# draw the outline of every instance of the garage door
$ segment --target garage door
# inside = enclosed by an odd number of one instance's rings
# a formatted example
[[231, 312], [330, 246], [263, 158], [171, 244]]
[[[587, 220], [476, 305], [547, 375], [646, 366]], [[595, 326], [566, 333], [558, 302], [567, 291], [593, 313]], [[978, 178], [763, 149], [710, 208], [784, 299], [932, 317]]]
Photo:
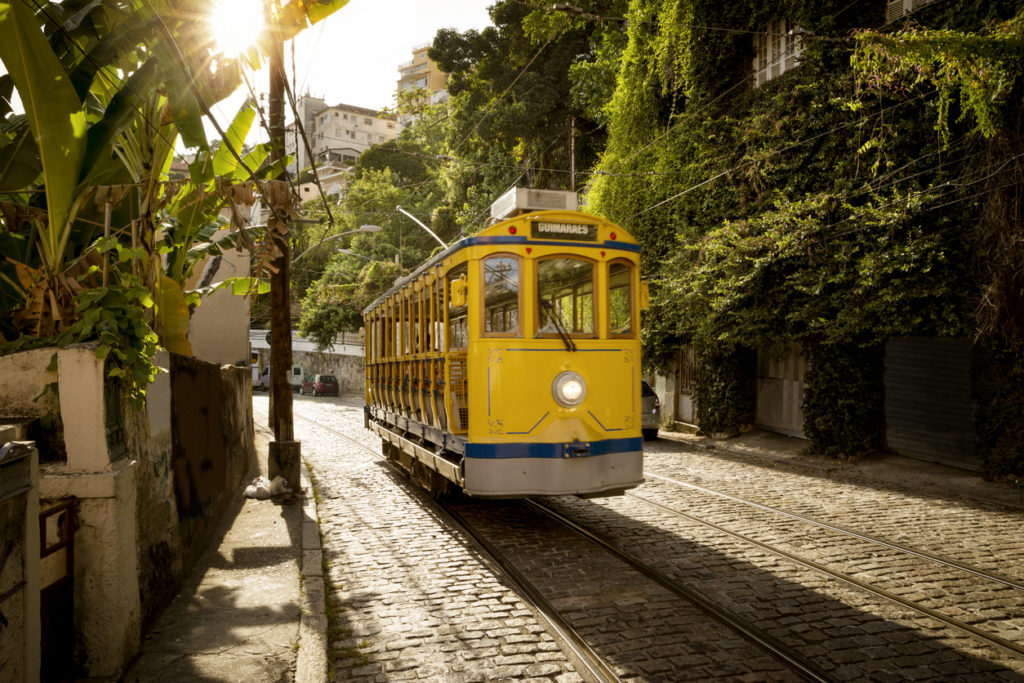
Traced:
[[981, 460], [977, 453], [972, 411], [971, 381], [971, 345], [967, 339], [939, 338], [906, 338], [889, 341], [886, 346], [884, 379], [885, 385], [886, 440], [890, 449], [906, 456], [973, 470], [981, 469]]

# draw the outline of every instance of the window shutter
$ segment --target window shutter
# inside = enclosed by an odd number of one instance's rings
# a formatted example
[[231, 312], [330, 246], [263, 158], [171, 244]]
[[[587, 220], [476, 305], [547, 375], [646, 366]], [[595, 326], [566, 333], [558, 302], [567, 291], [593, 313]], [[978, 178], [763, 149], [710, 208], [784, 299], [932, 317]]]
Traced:
[[787, 20], [775, 17], [763, 27], [762, 31], [754, 35], [753, 40], [755, 53], [753, 63], [755, 88], [799, 65], [802, 48], [799, 28]]
[[887, 0], [886, 5], [886, 23], [890, 23], [899, 19], [935, 1], [936, 0]]
[[887, 0], [886, 7], [886, 22], [890, 23], [904, 16], [906, 12], [904, 5], [904, 0]]

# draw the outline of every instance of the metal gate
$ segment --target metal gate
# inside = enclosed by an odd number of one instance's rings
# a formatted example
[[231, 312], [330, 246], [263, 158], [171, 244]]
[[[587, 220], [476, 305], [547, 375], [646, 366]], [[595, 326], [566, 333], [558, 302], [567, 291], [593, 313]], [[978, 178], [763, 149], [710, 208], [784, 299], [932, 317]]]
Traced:
[[697, 368], [695, 350], [691, 347], [684, 347], [677, 352], [675, 367], [675, 387], [677, 394], [677, 399], [675, 403], [675, 419], [686, 424], [696, 424], [696, 407], [694, 399], [694, 393], [696, 382]]
[[77, 526], [75, 512], [77, 499], [71, 498], [42, 512], [39, 516], [41, 572], [41, 593], [40, 600], [41, 622], [41, 669], [40, 680], [44, 682], [69, 680], [75, 678], [74, 663], [74, 534]]
[[982, 465], [976, 446], [971, 387], [971, 344], [967, 339], [947, 338], [906, 338], [889, 341], [886, 345], [884, 369], [886, 437], [888, 447], [902, 455], [978, 471]]
[[757, 426], [763, 429], [804, 439], [802, 407], [806, 374], [808, 365], [798, 346], [792, 346], [775, 355], [759, 351], [758, 356], [757, 399], [755, 421]]

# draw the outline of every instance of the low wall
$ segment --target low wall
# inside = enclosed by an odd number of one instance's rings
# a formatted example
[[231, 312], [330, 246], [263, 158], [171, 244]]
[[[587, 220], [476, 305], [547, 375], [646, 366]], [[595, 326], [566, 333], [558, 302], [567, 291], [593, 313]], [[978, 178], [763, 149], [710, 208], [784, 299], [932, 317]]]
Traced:
[[[50, 444], [38, 444], [43, 464], [35, 487], [39, 502], [23, 519], [25, 528], [38, 529], [38, 512], [72, 501], [77, 522], [73, 567], [74, 651], [60, 655], [81, 678], [117, 678], [138, 650], [142, 629], [177, 592], [182, 579], [206, 546], [219, 519], [255, 463], [249, 370], [178, 357], [157, 357], [157, 364], [170, 369], [148, 388], [146, 405], [140, 408], [128, 400], [120, 383], [106, 376], [104, 361], [95, 357], [95, 344], [58, 349], [43, 349], [0, 357], [0, 414], [25, 422], [31, 439], [33, 429], [48, 436]], [[18, 519], [0, 510], [0, 524], [9, 536]], [[38, 549], [34, 557], [24, 554], [25, 561], [39, 566]], [[5, 577], [0, 571], [0, 595]], [[0, 561], [6, 551], [0, 542]]]
[[185, 570], [189, 570], [205, 547], [219, 518], [246, 475], [255, 466], [255, 449], [252, 429], [249, 368], [224, 367], [187, 357], [171, 355], [171, 371], [172, 475]]
[[[292, 350], [292, 364], [303, 366], [308, 374], [332, 374], [338, 379], [340, 394], [363, 396], [365, 384], [365, 363], [363, 357], [333, 353], [324, 353]], [[269, 349], [259, 349], [261, 367], [265, 367], [270, 364], [270, 358]]]

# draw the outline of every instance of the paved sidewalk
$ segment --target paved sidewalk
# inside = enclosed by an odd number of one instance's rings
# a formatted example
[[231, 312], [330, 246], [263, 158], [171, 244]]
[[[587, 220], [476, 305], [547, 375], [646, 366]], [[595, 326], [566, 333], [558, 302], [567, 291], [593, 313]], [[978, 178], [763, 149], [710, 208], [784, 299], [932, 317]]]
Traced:
[[[179, 592], [144, 637], [141, 652], [122, 680], [131, 683], [195, 681], [225, 681], [318, 683], [326, 679], [326, 626], [319, 535], [308, 472], [302, 467], [302, 486], [308, 496], [297, 496], [293, 501], [248, 499], [243, 496], [244, 486], [239, 488], [214, 538]], [[256, 436], [257, 459], [262, 475], [266, 476], [268, 444], [273, 437], [257, 425]]]
[[805, 454], [807, 441], [778, 434], [754, 430], [729, 439], [713, 439], [686, 432], [674, 432], [661, 430], [660, 438], [741, 455], [786, 466], [824, 471], [833, 476], [856, 478], [882, 483], [891, 488], [951, 498], [960, 498], [1024, 510], [1024, 496], [1020, 489], [1014, 489], [1005, 484], [985, 481], [979, 473], [891, 454], [877, 454], [852, 462], [838, 460], [818, 455]]

